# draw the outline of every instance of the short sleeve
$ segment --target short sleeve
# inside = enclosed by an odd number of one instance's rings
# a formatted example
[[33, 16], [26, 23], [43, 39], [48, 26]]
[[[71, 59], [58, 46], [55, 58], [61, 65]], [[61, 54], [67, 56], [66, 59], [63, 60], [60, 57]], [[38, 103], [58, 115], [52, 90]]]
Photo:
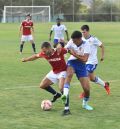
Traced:
[[41, 52], [37, 54], [37, 57], [40, 58], [44, 58], [44, 54], [45, 53]]
[[102, 45], [102, 42], [99, 40], [97, 40], [99, 39], [95, 37], [93, 43], [95, 44], [93, 45], [100, 46]]
[[69, 51], [68, 50], [64, 48], [62, 48], [61, 53], [62, 54], [64, 55], [65, 54]]
[[73, 43], [72, 39], [70, 39], [65, 47], [67, 49], [71, 49], [71, 44]]
[[86, 41], [84, 48], [84, 54], [90, 54], [91, 50], [90, 49], [90, 44], [87, 42]]
[[33, 22], [31, 22], [31, 26], [33, 26]]
[[68, 30], [67, 29], [65, 25], [63, 25], [64, 31]]
[[52, 32], [54, 29], [54, 25], [52, 25], [51, 30]]

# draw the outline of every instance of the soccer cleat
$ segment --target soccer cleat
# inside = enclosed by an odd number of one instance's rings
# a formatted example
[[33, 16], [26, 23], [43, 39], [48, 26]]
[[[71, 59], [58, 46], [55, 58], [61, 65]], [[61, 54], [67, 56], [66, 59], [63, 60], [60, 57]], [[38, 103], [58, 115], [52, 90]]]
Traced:
[[62, 94], [61, 99], [64, 105], [66, 103], [67, 99], [67, 98], [64, 94], [63, 96]]
[[62, 116], [71, 115], [71, 113], [69, 109], [68, 110], [64, 110], [62, 113]]
[[84, 98], [85, 94], [83, 91], [81, 94], [80, 92], [79, 98], [82, 99]]
[[90, 111], [91, 110], [93, 110], [93, 108], [87, 104], [83, 105], [82, 104], [82, 108], [83, 108]]
[[58, 93], [57, 94], [56, 93], [51, 101], [52, 103], [56, 101], [56, 100], [62, 96], [60, 95], [62, 94]]
[[110, 90], [109, 83], [107, 82], [105, 82], [105, 86], [104, 87], [108, 95], [110, 94]]

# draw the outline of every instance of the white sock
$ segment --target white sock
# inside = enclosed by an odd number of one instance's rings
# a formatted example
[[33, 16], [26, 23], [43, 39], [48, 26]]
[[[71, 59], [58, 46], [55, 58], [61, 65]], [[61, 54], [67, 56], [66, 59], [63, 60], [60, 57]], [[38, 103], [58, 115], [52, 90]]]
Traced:
[[69, 92], [69, 89], [68, 88], [64, 88], [64, 95], [67, 96], [68, 96]]
[[89, 100], [90, 99], [85, 97], [84, 96], [82, 105], [87, 105], [87, 103]]
[[104, 87], [105, 86], [105, 82], [101, 79], [98, 77], [96, 77], [95, 82], [96, 83]]
[[63, 108], [66, 110], [67, 110], [70, 108], [68, 107]]
[[65, 83], [64, 86], [64, 93], [62, 93], [66, 96], [68, 96], [69, 92], [70, 83], [69, 85], [69, 83]]

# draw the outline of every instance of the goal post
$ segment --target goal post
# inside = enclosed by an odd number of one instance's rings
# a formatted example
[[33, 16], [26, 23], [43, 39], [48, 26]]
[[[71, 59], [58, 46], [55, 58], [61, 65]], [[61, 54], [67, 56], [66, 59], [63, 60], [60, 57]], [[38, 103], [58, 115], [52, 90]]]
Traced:
[[4, 23], [9, 22], [20, 22], [25, 19], [25, 15], [28, 13], [30, 13], [32, 17], [32, 20], [35, 22], [49, 22], [51, 21], [51, 17], [50, 6], [4, 6], [3, 17], [3, 21]]

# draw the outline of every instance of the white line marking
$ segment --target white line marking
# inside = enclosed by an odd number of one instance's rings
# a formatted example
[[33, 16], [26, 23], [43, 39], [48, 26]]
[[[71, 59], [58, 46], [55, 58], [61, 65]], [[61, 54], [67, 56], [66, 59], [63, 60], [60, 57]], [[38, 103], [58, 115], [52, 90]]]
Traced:
[[[18, 89], [22, 89], [35, 88], [39, 88], [39, 84], [38, 86], [32, 85], [34, 86], [18, 86], [9, 88], [5, 88], [2, 90], [11, 90]], [[113, 83], [111, 82], [120, 82], [120, 80], [111, 80], [107, 82]], [[71, 83], [71, 85], [77, 85], [81, 83], [79, 82], [75, 82]]]

